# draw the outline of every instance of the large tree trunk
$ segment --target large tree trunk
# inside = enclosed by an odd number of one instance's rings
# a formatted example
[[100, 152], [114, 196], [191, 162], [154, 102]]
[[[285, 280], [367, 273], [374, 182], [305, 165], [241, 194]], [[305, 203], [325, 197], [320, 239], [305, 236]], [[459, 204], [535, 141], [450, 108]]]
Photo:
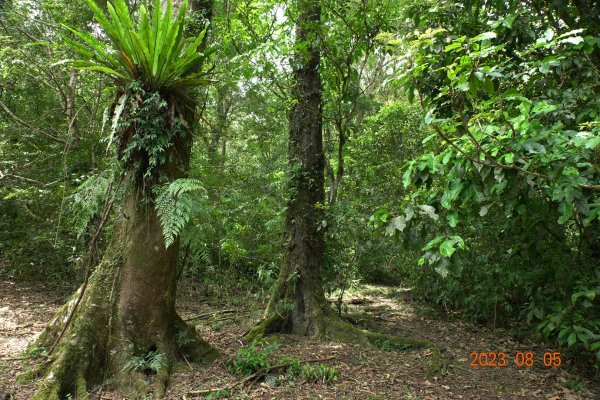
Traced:
[[[92, 386], [112, 378], [117, 387], [135, 396], [151, 391], [160, 396], [166, 388], [168, 375], [177, 356], [183, 355], [189, 360], [201, 361], [212, 360], [218, 353], [198, 337], [194, 328], [184, 323], [175, 312], [178, 242], [166, 249], [160, 223], [153, 206], [148, 201], [147, 192], [140, 190], [139, 181], [130, 174], [125, 185], [127, 195], [122, 206], [121, 218], [101, 262], [84, 285], [60, 311], [55, 319], [33, 345], [54, 350], [50, 356], [50, 363], [37, 373], [45, 373], [45, 379], [34, 399], [61, 399], [70, 394], [82, 399]], [[170, 150], [172, 161], [163, 166], [163, 175], [172, 180], [184, 176], [188, 166], [191, 141], [189, 137], [176, 139]], [[64, 323], [68, 323], [67, 329], [63, 332]], [[151, 368], [151, 358], [155, 361]]]
[[[100, 263], [48, 326], [32, 346], [44, 348], [50, 353], [47, 361], [35, 374], [45, 374], [44, 380], [34, 398], [41, 400], [61, 399], [71, 395], [77, 398], [87, 398], [87, 392], [96, 384], [111, 381], [116, 387], [136, 398], [151, 392], [159, 397], [164, 394], [169, 374], [178, 356], [182, 356], [188, 361], [209, 361], [218, 356], [217, 352], [198, 336], [194, 328], [186, 324], [175, 312], [179, 241], [166, 248], [161, 225], [154, 207], [154, 186], [172, 182], [187, 175], [192, 147], [192, 133], [190, 128], [195, 122], [195, 104], [190, 97], [161, 93], [161, 98], [167, 103], [167, 108], [146, 109], [143, 113], [156, 112], [155, 117], [162, 118], [164, 134], [170, 141], [162, 157], [152, 156], [157, 146], [146, 148], [138, 144], [156, 134], [156, 126], [144, 127], [144, 122], [134, 118], [117, 138], [118, 154], [125, 176], [122, 183], [124, 199], [113, 235]], [[146, 91], [133, 92], [131, 99], [139, 99], [138, 108], [145, 104]], [[200, 12], [203, 6], [211, 7], [210, 0], [193, 3], [193, 11]], [[129, 147], [133, 140], [137, 140], [138, 146]], [[183, 133], [181, 126], [187, 127]]]

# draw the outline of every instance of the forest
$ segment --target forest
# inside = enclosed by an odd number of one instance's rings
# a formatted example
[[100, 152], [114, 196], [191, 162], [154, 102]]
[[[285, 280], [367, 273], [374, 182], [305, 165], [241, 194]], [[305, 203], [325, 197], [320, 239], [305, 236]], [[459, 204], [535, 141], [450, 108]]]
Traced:
[[0, 400], [133, 399], [540, 399], [555, 400], [600, 399], [600, 1], [591, 0], [0, 0]]

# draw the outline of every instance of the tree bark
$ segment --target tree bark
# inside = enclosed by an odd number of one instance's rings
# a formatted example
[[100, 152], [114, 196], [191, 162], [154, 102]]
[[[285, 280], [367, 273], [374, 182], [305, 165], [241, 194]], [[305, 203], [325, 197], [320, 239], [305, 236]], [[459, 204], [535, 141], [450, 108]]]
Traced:
[[[165, 391], [170, 370], [177, 357], [182, 354], [189, 360], [202, 361], [213, 359], [219, 354], [198, 337], [193, 327], [186, 325], [175, 311], [178, 241], [166, 249], [161, 226], [150, 196], [133, 172], [129, 172], [124, 184], [126, 196], [121, 209], [121, 218], [100, 264], [80, 289], [62, 309], [34, 345], [51, 350], [50, 364], [36, 372], [45, 374], [45, 379], [34, 399], [61, 399], [70, 394], [82, 399], [92, 387], [112, 377], [117, 387], [134, 396], [151, 391], [160, 395]], [[172, 181], [187, 175], [192, 141], [189, 133], [184, 137], [177, 135], [170, 147], [160, 175]], [[152, 368], [142, 366], [144, 362], [149, 362], [150, 356], [162, 360]], [[192, 121], [191, 112], [189, 106], [186, 121]], [[135, 157], [144, 157], [143, 152]]]
[[[120, 134], [118, 153], [126, 176], [123, 185], [125, 195], [118, 222], [108, 247], [99, 265], [48, 326], [32, 346], [47, 349], [50, 353], [48, 362], [23, 377], [44, 375], [44, 380], [33, 399], [40, 400], [59, 400], [71, 395], [77, 398], [87, 398], [88, 391], [95, 385], [111, 380], [117, 388], [136, 398], [149, 392], [161, 397], [165, 393], [170, 372], [178, 356], [182, 355], [187, 360], [201, 362], [212, 361], [219, 353], [198, 336], [193, 326], [187, 325], [177, 314], [175, 308], [177, 277], [178, 241], [166, 248], [160, 221], [154, 209], [152, 184], [171, 182], [187, 175], [192, 147], [191, 129], [186, 134], [163, 132], [171, 140], [162, 164], [146, 178], [147, 173], [138, 166], [150, 166], [150, 154], [144, 149], [136, 150], [123, 159], [123, 151], [135, 135], [146, 135], [137, 125], [133, 125]], [[171, 117], [183, 118], [190, 128], [195, 122], [195, 105], [191, 99], [162, 95], [168, 110], [174, 110]], [[175, 129], [176, 124], [172, 121], [165, 124], [165, 129]], [[161, 115], [168, 122], [168, 116]]]
[[296, 27], [296, 46], [307, 46], [306, 52], [297, 52], [293, 60], [294, 70], [294, 82], [292, 94], [296, 102], [289, 115], [289, 128], [288, 156], [291, 176], [288, 186], [290, 196], [286, 213], [284, 232], [285, 236], [283, 264], [276, 285], [274, 294], [267, 309], [267, 314], [277, 314], [286, 315], [277, 329], [283, 331], [303, 335], [313, 335], [318, 333], [319, 327], [318, 320], [326, 303], [322, 286], [322, 269], [324, 249], [323, 230], [321, 226], [324, 216], [321, 206], [324, 202], [324, 158], [322, 138], [322, 108], [321, 99], [322, 85], [319, 71], [320, 55], [316, 40], [320, 22], [320, 6], [318, 0], [298, 0], [299, 15]]
[[289, 121], [288, 159], [291, 176], [288, 185], [289, 199], [286, 213], [284, 231], [284, 258], [272, 296], [265, 312], [265, 317], [244, 336], [246, 340], [256, 339], [268, 334], [278, 332], [332, 339], [350, 343], [375, 344], [383, 340], [406, 347], [420, 347], [431, 346], [427, 341], [386, 335], [362, 330], [342, 320], [334, 311], [324, 296], [322, 273], [324, 255], [324, 215], [323, 206], [325, 201], [324, 180], [325, 162], [322, 135], [322, 84], [319, 70], [320, 66], [319, 35], [321, 10], [319, 0], [296, 0], [299, 14], [296, 25], [296, 46], [298, 50], [292, 63], [294, 67], [294, 81], [292, 92], [295, 104], [290, 113]]

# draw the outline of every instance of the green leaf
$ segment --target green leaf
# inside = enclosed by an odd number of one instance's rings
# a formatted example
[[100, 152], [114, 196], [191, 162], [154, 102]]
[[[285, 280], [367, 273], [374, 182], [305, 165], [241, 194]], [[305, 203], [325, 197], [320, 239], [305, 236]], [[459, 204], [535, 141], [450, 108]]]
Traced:
[[456, 211], [452, 211], [448, 213], [447, 218], [449, 224], [452, 228], [456, 227], [456, 226], [458, 222], [458, 214]]
[[600, 146], [600, 135], [596, 135], [598, 136], [592, 137], [586, 141], [585, 146], [585, 148], [590, 149], [595, 149], [599, 144]]
[[172, 0], [167, 1], [164, 15], [161, 0], [155, 1], [151, 17], [144, 5], [140, 6], [139, 17], [136, 24], [132, 19], [125, 0], [114, 0], [106, 5], [107, 15], [95, 4], [94, 0], [86, 0], [101, 28], [109, 39], [109, 44], [102, 42], [87, 32], [80, 32], [69, 27], [64, 27], [80, 39], [82, 43], [66, 40], [68, 47], [83, 58], [72, 63], [76, 68], [97, 71], [114, 77], [123, 81], [142, 79], [149, 88], [155, 90], [160, 88], [178, 90], [206, 84], [213, 82], [199, 70], [206, 58], [215, 49], [209, 48], [201, 55], [197, 51], [204, 39], [206, 28], [196, 37], [189, 41], [183, 38], [187, 0], [182, 1], [177, 18], [173, 17]]
[[436, 238], [427, 243], [425, 247], [421, 250], [426, 251], [427, 251], [431, 249], [440, 242], [446, 238], [444, 236], [440, 236]]
[[113, 141], [114, 136], [117, 130], [121, 115], [124, 109], [128, 95], [124, 93], [119, 99], [113, 115], [111, 126], [111, 131], [109, 140], [107, 148], [107, 152]]
[[569, 220], [570, 220], [573, 214], [574, 207], [572, 202], [564, 202], [564, 201], [559, 204], [559, 208], [558, 209], [561, 214], [558, 220], [558, 223], [562, 225], [563, 224]]
[[418, 205], [418, 208], [425, 212], [430, 218], [436, 221], [439, 219], [439, 215], [435, 213], [435, 208], [429, 205]]
[[550, 104], [545, 101], [543, 101], [538, 103], [533, 107], [532, 112], [534, 115], [543, 114], [553, 111], [557, 109], [557, 106]]
[[390, 222], [386, 228], [386, 234], [390, 235], [390, 236], [394, 234], [396, 230], [403, 232], [406, 226], [406, 220], [404, 216], [398, 216], [394, 218], [390, 220]]
[[449, 275], [449, 271], [446, 265], [440, 265], [435, 267], [435, 271], [443, 278], [445, 278]]
[[193, 198], [189, 196], [191, 192], [200, 191], [206, 192], [202, 185], [198, 180], [186, 178], [182, 178], [172, 182], [165, 186], [156, 189], [157, 195], [155, 203], [155, 209], [159, 218], [163, 232], [163, 235], [166, 248], [170, 247], [176, 240], [178, 236], [190, 219], [192, 210]]
[[470, 39], [471, 42], [481, 41], [485, 40], [489, 40], [494, 38], [497, 36], [495, 32], [491, 31], [490, 32], [486, 32], [476, 36], [475, 37]]
[[578, 45], [584, 42], [584, 39], [580, 36], [575, 36], [571, 37], [568, 37], [561, 40], [562, 43], [570, 43], [574, 45]]
[[509, 28], [510, 29], [512, 29], [513, 24], [515, 19], [516, 19], [516, 15], [515, 15], [509, 14], [511, 15], [506, 16], [503, 21], [503, 25]]
[[440, 254], [445, 257], [451, 257], [457, 249], [454, 246], [455, 242], [452, 240], [445, 240], [440, 246], [439, 251], [440, 249]]
[[469, 91], [470, 85], [469, 81], [467, 80], [468, 78], [467, 76], [463, 76], [459, 81], [460, 82], [456, 85], [457, 89], [464, 92]]
[[482, 217], [486, 216], [489, 210], [492, 205], [493, 204], [486, 204], [488, 205], [484, 205], [480, 208], [479, 215]]
[[567, 341], [568, 345], [568, 347], [570, 347], [576, 343], [577, 339], [577, 334], [576, 332], [572, 332], [568, 337]]
[[572, 331], [573, 330], [569, 327], [565, 327], [561, 329], [558, 335], [559, 340], [560, 339], [564, 339], [564, 338], [568, 333]]

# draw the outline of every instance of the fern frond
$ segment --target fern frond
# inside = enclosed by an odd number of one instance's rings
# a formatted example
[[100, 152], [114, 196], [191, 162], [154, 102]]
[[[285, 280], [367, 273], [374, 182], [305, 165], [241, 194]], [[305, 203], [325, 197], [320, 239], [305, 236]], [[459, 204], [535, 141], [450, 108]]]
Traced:
[[78, 238], [85, 232], [90, 222], [101, 210], [102, 205], [105, 201], [106, 193], [112, 177], [100, 175], [92, 175], [83, 182], [70, 197], [70, 210], [73, 216], [73, 220]]
[[161, 1], [157, 0], [151, 12], [142, 4], [137, 18], [132, 19], [125, 0], [112, 0], [107, 3], [107, 14], [92, 0], [86, 0], [96, 20], [108, 39], [106, 42], [87, 32], [82, 32], [67, 26], [62, 26], [76, 38], [63, 37], [68, 48], [81, 59], [75, 60], [64, 60], [56, 64], [69, 63], [75, 68], [100, 72], [114, 78], [119, 84], [124, 85], [131, 81], [140, 80], [152, 90], [188, 90], [200, 85], [205, 85], [210, 82], [206, 72], [199, 72], [211, 50], [201, 53], [207, 26], [197, 37], [188, 39], [182, 37], [185, 30], [185, 17], [188, 0], [183, 0], [176, 17], [173, 12], [172, 0], [167, 0], [164, 14]]
[[155, 210], [159, 218], [162, 229], [166, 248], [172, 245], [190, 219], [194, 203], [197, 199], [191, 193], [201, 191], [205, 196], [206, 192], [199, 180], [185, 178], [174, 181], [167, 185], [157, 189], [157, 196], [155, 202]]

